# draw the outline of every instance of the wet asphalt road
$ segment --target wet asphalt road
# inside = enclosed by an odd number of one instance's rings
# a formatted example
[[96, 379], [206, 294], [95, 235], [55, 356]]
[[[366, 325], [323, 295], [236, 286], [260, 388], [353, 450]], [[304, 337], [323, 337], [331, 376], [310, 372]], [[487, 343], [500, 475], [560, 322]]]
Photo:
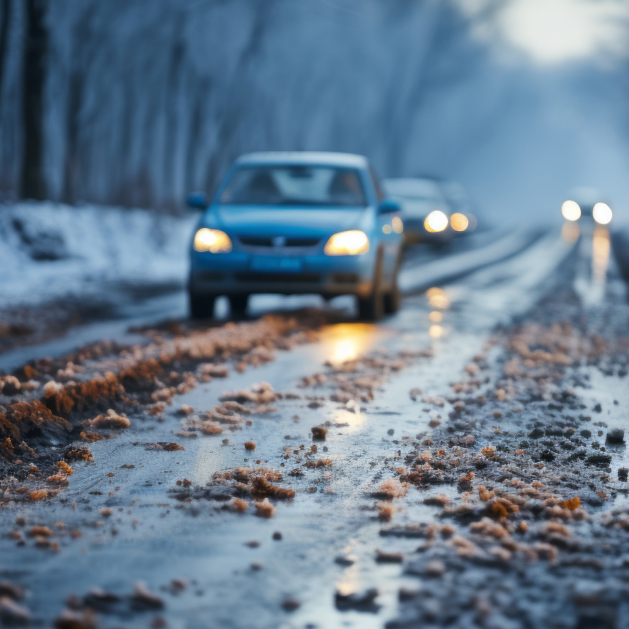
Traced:
[[[398, 615], [398, 590], [417, 586], [417, 577], [406, 575], [398, 563], [376, 563], [376, 550], [409, 554], [417, 547], [417, 539], [383, 538], [372, 492], [379, 482], [391, 476], [401, 438], [429, 431], [428, 421], [448, 414], [452, 407], [435, 407], [412, 400], [408, 392], [419, 386], [424, 396], [449, 396], [450, 388], [496, 328], [522, 316], [561, 278], [572, 282], [585, 305], [604, 301], [609, 252], [592, 251], [592, 235], [586, 232], [578, 243], [552, 231], [505, 261], [484, 268], [437, 291], [406, 298], [402, 311], [377, 326], [347, 322], [326, 327], [319, 341], [278, 353], [276, 361], [199, 386], [174, 400], [162, 422], [132, 419], [132, 427], [115, 438], [91, 444], [94, 464], [76, 464], [68, 488], [50, 503], [0, 509], [0, 531], [11, 532], [18, 517], [54, 528], [57, 521], [82, 532], [80, 539], [60, 538], [61, 549], [55, 554], [29, 543], [18, 548], [10, 537], [0, 539], [0, 576], [24, 585], [30, 593], [23, 603], [46, 627], [60, 612], [70, 594], [83, 595], [96, 586], [123, 596], [130, 594], [136, 581], [143, 580], [164, 599], [164, 610], [133, 612], [124, 600], [100, 616], [101, 627], [159, 627], [162, 617], [173, 628], [381, 627]], [[277, 390], [330, 397], [327, 386], [307, 391], [298, 388], [300, 378], [324, 371], [326, 360], [335, 365], [375, 352], [392, 356], [402, 350], [434, 350], [434, 358], [416, 358], [402, 370], [391, 374], [370, 403], [360, 404], [360, 410], [326, 399], [319, 408], [309, 408], [307, 399], [280, 400], [274, 413], [254, 417], [251, 427], [218, 436], [183, 440], [172, 435], [180, 430], [177, 410], [185, 403], [201, 410], [215, 407], [223, 390], [242, 389], [264, 380]], [[182, 478], [204, 487], [215, 472], [260, 461], [266, 468], [281, 469], [286, 447], [311, 446], [310, 427], [331, 421], [325, 444], [332, 467], [308, 470], [302, 479], [286, 477], [281, 485], [297, 491], [293, 501], [277, 502], [275, 518], [265, 519], [219, 509], [215, 501], [178, 502], [168, 491]], [[411, 486], [405, 499], [395, 506], [393, 521], [400, 526], [433, 518], [436, 508], [422, 504], [422, 493]], [[368, 610], [342, 610], [335, 605], [334, 591], [361, 591], [377, 587], [379, 594]], [[185, 446], [185, 451], [149, 451], [133, 443], [175, 441]], [[179, 577], [190, 584], [178, 595], [159, 589]], [[300, 603], [292, 612], [284, 610], [285, 601]], [[243, 449], [246, 441], [257, 443], [253, 454]], [[102, 516], [101, 509], [112, 509], [111, 515]], [[612, 289], [625, 290], [619, 282]]]

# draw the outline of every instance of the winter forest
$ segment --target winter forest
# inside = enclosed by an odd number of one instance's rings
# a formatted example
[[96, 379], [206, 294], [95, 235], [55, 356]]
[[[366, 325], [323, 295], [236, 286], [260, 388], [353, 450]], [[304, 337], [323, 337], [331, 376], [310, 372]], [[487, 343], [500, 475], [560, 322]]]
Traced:
[[505, 1], [484, 2], [482, 11], [465, 11], [452, 0], [0, 0], [0, 200], [35, 199], [171, 209], [180, 208], [188, 190], [213, 191], [236, 155], [253, 150], [338, 150], [367, 154], [383, 176], [434, 174], [460, 180], [490, 212], [524, 210], [539, 202], [539, 211], [585, 177], [622, 195], [620, 180], [627, 161], [626, 126], [619, 103], [623, 96], [622, 70], [574, 63], [560, 68], [538, 69], [516, 55], [502, 60], [474, 33], [504, 8]]

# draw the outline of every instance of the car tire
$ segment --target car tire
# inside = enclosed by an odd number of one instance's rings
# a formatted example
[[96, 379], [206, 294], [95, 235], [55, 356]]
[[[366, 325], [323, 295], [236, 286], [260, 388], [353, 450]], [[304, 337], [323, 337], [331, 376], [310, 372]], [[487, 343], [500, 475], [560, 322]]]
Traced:
[[380, 320], [384, 314], [384, 295], [382, 286], [383, 266], [383, 257], [380, 251], [377, 261], [372, 284], [372, 290], [370, 294], [367, 298], [358, 298], [358, 313], [361, 320], [374, 322]]
[[195, 319], [208, 319], [213, 317], [214, 313], [214, 306], [216, 299], [216, 295], [195, 293], [189, 292], [189, 310], [190, 318]]
[[401, 269], [402, 256], [400, 251], [396, 264], [393, 277], [391, 283], [391, 289], [384, 297], [384, 312], [387, 314], [395, 314], [400, 308], [402, 300], [402, 295], [399, 288], [398, 281], [399, 270]]
[[232, 318], [241, 318], [245, 316], [248, 304], [249, 295], [230, 295], [229, 298], [231, 314]]

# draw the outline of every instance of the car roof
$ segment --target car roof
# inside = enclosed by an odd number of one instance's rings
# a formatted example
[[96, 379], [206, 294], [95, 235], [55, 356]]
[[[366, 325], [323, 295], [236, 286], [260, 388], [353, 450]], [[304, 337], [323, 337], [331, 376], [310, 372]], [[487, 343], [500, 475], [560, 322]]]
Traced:
[[442, 191], [439, 182], [431, 179], [419, 178], [399, 178], [395, 179], [384, 179], [383, 185], [388, 194], [407, 196], [442, 196]]
[[368, 161], [366, 157], [355, 154], [335, 152], [305, 152], [307, 151], [281, 152], [277, 152], [259, 152], [246, 154], [239, 157], [236, 161], [236, 165], [279, 164], [304, 164], [338, 166], [361, 168], [368, 168]]

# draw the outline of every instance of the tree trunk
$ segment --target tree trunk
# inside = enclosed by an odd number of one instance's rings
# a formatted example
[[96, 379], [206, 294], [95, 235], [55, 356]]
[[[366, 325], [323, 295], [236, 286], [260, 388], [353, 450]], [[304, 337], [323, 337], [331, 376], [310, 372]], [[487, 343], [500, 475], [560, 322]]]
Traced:
[[10, 10], [11, 0], [0, 0], [0, 18], [1, 22], [0, 27], [0, 97], [3, 92], [3, 82], [7, 49], [7, 44], [9, 28], [9, 22], [11, 18], [11, 12]]
[[26, 34], [22, 72], [22, 115], [24, 131], [20, 197], [41, 200], [46, 198], [46, 185], [43, 168], [44, 146], [44, 105], [48, 36], [45, 23], [46, 0], [25, 0], [26, 16]]
[[66, 142], [66, 151], [64, 171], [64, 179], [62, 197], [64, 202], [72, 204], [76, 202], [78, 189], [78, 151], [79, 129], [79, 118], [82, 104], [83, 88], [83, 78], [81, 70], [75, 70], [71, 75], [69, 83], [66, 124], [67, 135]]

